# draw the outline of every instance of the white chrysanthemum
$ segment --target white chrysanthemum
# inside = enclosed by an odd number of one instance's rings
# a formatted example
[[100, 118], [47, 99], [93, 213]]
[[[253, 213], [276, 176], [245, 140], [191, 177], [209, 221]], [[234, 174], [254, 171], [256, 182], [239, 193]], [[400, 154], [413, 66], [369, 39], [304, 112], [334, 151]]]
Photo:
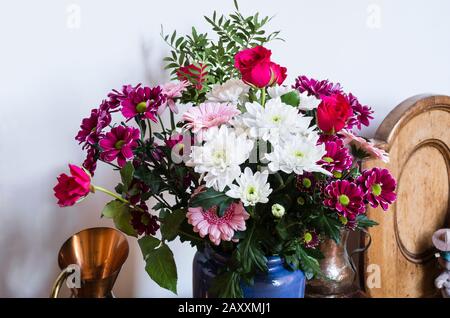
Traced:
[[244, 123], [244, 119], [247, 115], [247, 113], [242, 113], [232, 118], [234, 119], [230, 120], [230, 125], [233, 127], [236, 134], [238, 136], [242, 134], [244, 134], [246, 137], [251, 139], [250, 132], [250, 128]]
[[244, 123], [250, 128], [250, 136], [254, 138], [261, 138], [265, 141], [270, 141], [271, 144], [275, 145], [283, 138], [291, 134], [305, 133], [308, 129], [312, 118], [298, 113], [298, 109], [289, 105], [283, 103], [279, 97], [268, 101], [264, 107], [257, 103], [246, 103], [246, 108], [247, 112], [243, 118]]
[[280, 86], [277, 85], [267, 88], [268, 95], [273, 99], [280, 97], [294, 90], [291, 87], [287, 86]]
[[221, 84], [216, 84], [212, 86], [212, 90], [206, 94], [207, 100], [211, 102], [230, 103], [236, 104], [245, 102], [247, 95], [249, 91], [250, 87], [241, 80], [239, 79], [231, 79], [220, 85]]
[[268, 197], [272, 191], [270, 185], [267, 181], [268, 177], [268, 170], [261, 172], [257, 171], [254, 175], [250, 168], [246, 167], [243, 173], [235, 180], [239, 185], [232, 184], [228, 187], [231, 189], [226, 192], [226, 195], [233, 198], [240, 199], [245, 206], [253, 206], [257, 203], [268, 203]]
[[204, 179], [207, 187], [212, 187], [217, 191], [223, 191], [225, 187], [231, 185], [236, 178], [241, 174], [240, 164], [244, 163], [249, 157], [253, 147], [254, 142], [248, 139], [243, 135], [237, 136], [233, 129], [222, 125], [220, 128], [212, 127], [205, 133], [204, 138], [205, 143], [201, 146], [193, 146], [190, 159], [185, 165], [192, 166], [196, 172], [204, 175]]
[[298, 108], [305, 111], [309, 111], [314, 109], [318, 107], [318, 106], [321, 102], [321, 100], [316, 98], [315, 96], [307, 96], [309, 95], [305, 92], [301, 93], [303, 94], [299, 94], [300, 102]]
[[275, 145], [273, 152], [265, 155], [265, 157], [269, 162], [268, 168], [273, 172], [282, 171], [289, 174], [290, 173], [301, 174], [304, 172], [319, 172], [330, 175], [328, 171], [324, 169], [317, 163], [326, 153], [324, 144], [317, 145], [317, 139], [312, 133], [307, 137], [300, 135], [292, 135], [288, 138], [283, 140], [277, 145]]

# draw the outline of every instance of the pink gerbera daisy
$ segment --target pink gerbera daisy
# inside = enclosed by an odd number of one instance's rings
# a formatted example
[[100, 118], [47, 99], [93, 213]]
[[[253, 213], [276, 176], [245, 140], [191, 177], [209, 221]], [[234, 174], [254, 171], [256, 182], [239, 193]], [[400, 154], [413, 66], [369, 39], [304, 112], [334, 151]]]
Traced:
[[356, 215], [357, 216], [365, 212], [365, 206], [363, 200], [363, 192], [361, 188], [356, 184], [352, 182], [345, 180], [338, 180], [334, 181], [325, 188], [325, 197], [324, 204], [329, 207], [338, 211], [339, 216], [345, 217], [347, 219], [351, 221], [356, 219]]
[[350, 131], [346, 130], [342, 130], [338, 133], [343, 136], [343, 141], [345, 145], [350, 145], [362, 150], [370, 156], [379, 159], [387, 164], [389, 161], [389, 155], [383, 150], [375, 146], [374, 142], [369, 141], [364, 138], [355, 135]]
[[188, 223], [194, 226], [194, 232], [197, 232], [202, 238], [208, 235], [210, 240], [216, 245], [220, 244], [221, 240], [228, 241], [232, 241], [235, 231], [245, 231], [246, 227], [245, 220], [249, 219], [249, 215], [245, 210], [241, 202], [237, 203], [232, 203], [226, 210], [222, 217], [218, 216], [217, 211], [217, 205], [205, 211], [202, 207], [190, 207], [187, 213]]
[[105, 135], [100, 141], [99, 144], [103, 151], [100, 156], [103, 160], [107, 162], [111, 162], [117, 158], [118, 166], [123, 167], [126, 163], [127, 159], [133, 158], [133, 151], [137, 146], [137, 141], [140, 136], [140, 132], [138, 129], [130, 127], [118, 126], [119, 127], [112, 128], [110, 132]]
[[162, 92], [162, 93], [166, 98], [166, 103], [162, 104], [158, 111], [160, 115], [166, 108], [168, 106], [170, 110], [174, 113], [178, 113], [178, 109], [176, 104], [174, 100], [181, 97], [183, 92], [185, 91], [189, 84], [187, 81], [180, 81], [176, 82], [170, 82], [165, 84], [161, 86]]
[[208, 129], [212, 127], [219, 126], [222, 124], [227, 123], [236, 115], [240, 114], [240, 112], [235, 105], [232, 105], [220, 103], [204, 103], [192, 108], [185, 112], [183, 116], [183, 120], [187, 122], [185, 126], [186, 128], [191, 129], [193, 133], [205, 132]]
[[360, 185], [364, 193], [364, 199], [367, 200], [372, 207], [376, 207], [379, 205], [386, 211], [388, 207], [396, 198], [395, 190], [396, 186], [396, 181], [387, 169], [373, 168], [373, 169], [364, 171], [361, 176], [357, 180], [358, 184]]

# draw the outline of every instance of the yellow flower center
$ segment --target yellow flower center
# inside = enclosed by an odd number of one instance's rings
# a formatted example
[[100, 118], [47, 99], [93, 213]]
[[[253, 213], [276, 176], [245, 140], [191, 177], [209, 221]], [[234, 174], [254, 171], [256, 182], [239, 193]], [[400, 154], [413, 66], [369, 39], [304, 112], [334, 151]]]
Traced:
[[344, 194], [343, 194], [339, 196], [339, 200], [340, 204], [344, 205], [342, 206], [347, 206], [350, 202], [350, 200], [348, 196]]
[[147, 107], [147, 103], [145, 102], [140, 102], [140, 103], [136, 105], [136, 111], [139, 113], [144, 113], [146, 111]]
[[380, 184], [373, 184], [372, 187], [372, 194], [376, 195], [374, 196], [379, 196], [381, 194], [382, 190], [382, 188]]
[[114, 146], [115, 148], [115, 149], [119, 150], [124, 146], [125, 142], [124, 140], [120, 140], [116, 142]]

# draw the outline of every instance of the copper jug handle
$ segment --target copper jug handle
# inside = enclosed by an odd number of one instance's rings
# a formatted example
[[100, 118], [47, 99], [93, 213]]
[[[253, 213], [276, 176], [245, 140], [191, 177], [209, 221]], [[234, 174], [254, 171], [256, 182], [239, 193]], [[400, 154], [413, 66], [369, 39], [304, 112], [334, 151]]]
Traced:
[[59, 292], [63, 283], [65, 282], [68, 276], [71, 272], [68, 267], [67, 267], [60, 272], [53, 284], [50, 296], [50, 298], [58, 298]]
[[[354, 249], [350, 254], [349, 258], [350, 264], [354, 272], [356, 273], [358, 272], [355, 265], [353, 260], [353, 256], [358, 253], [363, 253], [368, 250], [372, 242], [372, 239], [370, 233], [365, 229], [361, 229], [361, 233], [362, 232], [368, 237], [368, 241], [366, 245], [362, 247]], [[356, 276], [355, 274], [355, 278], [356, 280]]]

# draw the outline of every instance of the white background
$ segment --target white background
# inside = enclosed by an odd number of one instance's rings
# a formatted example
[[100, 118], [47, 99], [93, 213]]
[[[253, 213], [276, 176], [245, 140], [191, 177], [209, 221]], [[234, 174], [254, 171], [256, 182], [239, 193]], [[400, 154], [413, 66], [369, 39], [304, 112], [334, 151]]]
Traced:
[[[49, 0], [31, 1], [4, 1], [0, 6], [0, 255], [0, 297], [47, 297], [52, 281], [58, 273], [56, 258], [59, 248], [66, 238], [83, 228], [100, 225], [112, 226], [109, 220], [100, 220], [99, 213], [107, 198], [101, 194], [90, 197], [76, 207], [61, 209], [56, 206], [52, 191], [57, 175], [66, 170], [68, 162], [81, 164], [84, 156], [74, 138], [82, 118], [101, 102], [111, 88], [119, 88], [122, 84], [143, 82], [151, 85], [167, 80], [160, 60], [169, 51], [159, 36], [161, 23], [169, 31], [175, 28], [181, 33], [189, 32], [191, 24], [203, 31], [207, 27], [201, 18], [215, 9], [221, 12], [232, 11], [232, 1], [215, 1], [83, 0], [75, 1]], [[392, 108], [407, 97], [424, 92], [450, 94], [450, 1], [375, 0], [307, 1], [280, 0], [274, 1], [240, 0], [243, 13], [259, 12], [275, 16], [271, 24], [272, 30], [281, 29], [286, 42], [271, 43], [274, 60], [288, 67], [289, 83], [299, 74], [338, 81], [376, 111], [376, 119], [372, 127], [363, 133], [370, 137], [380, 122]], [[147, 277], [136, 242], [130, 238], [131, 254], [120, 276], [115, 289], [117, 296], [148, 297], [174, 296], [169, 292], [160, 289]], [[179, 296], [189, 297], [191, 293], [191, 263], [194, 250], [177, 242], [173, 246], [178, 266], [179, 282]], [[116, 178], [107, 167], [100, 167], [95, 178], [96, 184], [114, 188]], [[80, 28], [71, 28], [67, 7], [73, 3], [80, 7]]]

